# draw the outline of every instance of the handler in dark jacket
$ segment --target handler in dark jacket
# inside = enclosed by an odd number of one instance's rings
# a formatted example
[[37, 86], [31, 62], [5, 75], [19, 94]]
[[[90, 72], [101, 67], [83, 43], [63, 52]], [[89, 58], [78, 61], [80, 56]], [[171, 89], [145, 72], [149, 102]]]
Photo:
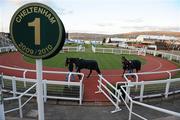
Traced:
[[[66, 81], [68, 81], [69, 74], [72, 72], [73, 72], [73, 68], [74, 66], [72, 62], [69, 62], [68, 66], [68, 70], [69, 72], [66, 76]], [[72, 80], [75, 80], [74, 74], [71, 74], [70, 81], [72, 77]]]

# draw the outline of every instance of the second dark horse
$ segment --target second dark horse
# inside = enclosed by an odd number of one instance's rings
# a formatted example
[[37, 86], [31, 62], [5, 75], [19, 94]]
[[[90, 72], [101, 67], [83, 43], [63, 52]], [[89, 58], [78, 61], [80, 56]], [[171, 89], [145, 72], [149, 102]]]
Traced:
[[92, 70], [94, 70], [99, 74], [101, 74], [98, 64], [96, 60], [88, 60], [77, 58], [66, 58], [65, 66], [66, 64], [66, 66], [70, 63], [74, 63], [76, 67], [76, 72], [80, 72], [82, 68], [83, 69], [89, 69], [90, 71], [87, 77], [87, 78], [90, 77], [90, 76], [92, 72]]
[[123, 71], [123, 76], [125, 72], [127, 69], [129, 73], [133, 72], [133, 69], [137, 70], [136, 71], [136, 73], [141, 70], [141, 61], [137, 60], [129, 60], [131, 61], [128, 60], [124, 57], [122, 57]]

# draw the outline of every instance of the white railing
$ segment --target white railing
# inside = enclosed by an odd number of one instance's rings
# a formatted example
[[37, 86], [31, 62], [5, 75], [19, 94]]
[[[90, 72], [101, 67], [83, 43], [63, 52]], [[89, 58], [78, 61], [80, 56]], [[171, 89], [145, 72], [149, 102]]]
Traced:
[[166, 74], [168, 79], [172, 79], [173, 74], [176, 74], [176, 72], [180, 72], [180, 69], [176, 69], [172, 70], [160, 71], [152, 72], [148, 72], [134, 73], [126, 73], [125, 72], [124, 77], [127, 82], [133, 81], [129, 79], [128, 76], [134, 76], [133, 80], [135, 80], [135, 82], [139, 82], [140, 81], [139, 78], [141, 78], [138, 76], [142, 76], [141, 77], [146, 75], [152, 75], [152, 76], [157, 74], [161, 75], [165, 75]]
[[17, 51], [17, 49], [13, 46], [8, 46], [6, 47], [0, 47], [0, 53], [4, 52]]
[[146, 52], [142, 49], [128, 49], [114, 48], [101, 48], [97, 47], [99, 48], [92, 46], [92, 51], [95, 53], [105, 53], [120, 54], [130, 54], [141, 55], [145, 56], [146, 54]]
[[[68, 75], [68, 79], [66, 82], [65, 79], [60, 81], [50, 80], [45, 80], [44, 78], [43, 82], [44, 90], [43, 89], [44, 93], [44, 99], [46, 102], [47, 98], [55, 99], [72, 100], [78, 100], [80, 105], [81, 103], [82, 105], [83, 93], [83, 83], [84, 75], [83, 73], [69, 72], [53, 71], [43, 71], [43, 73], [52, 74], [56, 74], [63, 75], [64, 77]], [[50, 95], [47, 94], [48, 92], [47, 86], [49, 85], [55, 85], [72, 87], [74, 86], [78, 86], [79, 90], [79, 96], [77, 97], [62, 97]], [[19, 68], [15, 68], [11, 67], [3, 66], [0, 65], [1, 68], [12, 70], [22, 71], [22, 77], [9, 76], [5, 76], [4, 74], [4, 79], [9, 80], [13, 81], [12, 82], [12, 91], [13, 95], [15, 94], [20, 94], [20, 92], [18, 93], [16, 87], [16, 81], [20, 81], [24, 83], [24, 87], [26, 87], [28, 82], [29, 82], [31, 81], [27, 81], [29, 80], [26, 75], [29, 72], [34, 72], [35, 74], [36, 70], [23, 69]], [[80, 76], [81, 80], [80, 78], [79, 82], [72, 82], [71, 80], [71, 76], [73, 75]], [[5, 84], [3, 80], [3, 87], [5, 87]], [[32, 82], [36, 82], [35, 78], [33, 81], [30, 82]]]
[[[34, 73], [37, 71], [35, 70], [20, 68], [10, 67], [8, 66], [0, 65], [0, 68], [12, 70], [21, 71], [22, 72], [22, 76], [24, 79], [28, 77], [26, 77], [27, 75], [27, 73]], [[84, 77], [84, 74], [82, 73], [71, 72], [69, 73], [70, 72], [58, 71], [47, 71], [43, 70], [42, 72], [44, 73], [51, 74], [62, 74], [67, 75], [68, 73], [69, 77], [67, 78], [72, 78], [69, 76], [74, 75], [79, 75]], [[70, 81], [70, 79], [67, 80]]]
[[[101, 76], [103, 75], [98, 75], [99, 77], [98, 83], [99, 83], [97, 87], [98, 87], [98, 91], [95, 93], [103, 93], [108, 99], [108, 101], [109, 99], [114, 106], [115, 106], [115, 110], [111, 111], [113, 113], [117, 112], [121, 110], [119, 106], [120, 101], [121, 102], [119, 98], [120, 98], [121, 94], [122, 93], [118, 90], [110, 83], [103, 77]], [[114, 92], [114, 93], [112, 92], [113, 90]], [[107, 87], [109, 86], [110, 88]], [[107, 91], [104, 91], [105, 90]]]
[[169, 60], [174, 60], [180, 62], [180, 55], [176, 55], [171, 53], [167, 53], [154, 50], [147, 50], [146, 53], [156, 56], [161, 56], [159, 57], [165, 58]]
[[96, 49], [94, 45], [92, 45], [92, 52], [94, 52], [95, 54], [96, 50]]
[[133, 86], [123, 85], [125, 86], [121, 86], [121, 89], [126, 96], [126, 99], [127, 97], [129, 101], [127, 104], [127, 102], [122, 96], [121, 98], [122, 100], [125, 104], [129, 112], [129, 116], [128, 120], [131, 120], [132, 118], [132, 114], [140, 118], [140, 119], [147, 120], [148, 120], [148, 119], [134, 112], [133, 111], [133, 104], [141, 106], [147, 108], [158, 111], [164, 113], [175, 116], [180, 117], [180, 113], [172, 111], [158, 107], [150, 105], [136, 101], [131, 98], [124, 88], [132, 87]]
[[22, 97], [26, 95], [29, 91], [36, 87], [37, 83], [36, 83], [33, 85], [24, 92], [22, 93], [18, 96], [17, 97], [15, 93], [14, 96], [9, 98], [4, 98], [4, 101], [17, 100], [18, 100], [18, 105], [20, 105], [16, 108], [10, 109], [11, 110], [6, 110], [4, 113], [6, 114], [10, 112], [12, 112], [18, 110], [19, 110], [20, 118], [23, 118], [23, 114], [22, 109], [35, 95], [37, 93], [35, 93], [29, 96], [31, 97], [28, 99], [22, 104]]
[[[164, 71], [152, 72], [136, 73], [128, 73], [124, 74], [124, 77], [128, 84], [131, 85], [135, 86], [135, 90], [136, 92], [139, 87], [139, 96], [134, 96], [134, 98], [139, 98], [139, 99], [142, 103], [143, 99], [143, 98], [147, 98], [161, 96], [165, 96], [165, 98], [168, 98], [168, 95], [175, 93], [176, 93], [180, 92], [180, 88], [175, 90], [175, 87], [173, 91], [169, 90], [172, 89], [171, 85], [176, 84], [174, 83], [179, 82], [180, 85], [180, 78], [172, 78], [172, 73], [177, 74], [175, 73], [180, 71], [180, 69], [176, 69], [174, 70]], [[153, 76], [157, 74], [163, 74], [163, 75], [167, 74], [167, 78], [165, 78], [162, 80], [154, 80], [154, 79], [147, 81], [139, 80], [140, 77], [139, 76], [151, 75]], [[161, 85], [161, 88], [162, 87], [160, 91], [157, 90], [156, 93], [150, 93], [146, 94], [145, 92], [146, 86], [149, 86], [147, 85], [151, 85], [153, 86], [157, 85]], [[134, 77], [135, 81], [130, 80], [128, 76], [133, 76], [132, 75], [136, 77]], [[158, 88], [153, 88], [154, 89], [150, 88], [153, 90], [158, 89]], [[159, 86], [159, 90], [160, 88]], [[129, 91], [130, 93], [130, 90]]]
[[77, 47], [63, 47], [61, 51], [59, 52], [85, 52], [85, 47], [79, 46], [75, 46]]
[[[117, 90], [117, 86], [116, 84], [116, 88], [103, 77], [101, 76], [103, 75], [99, 75], [99, 79], [98, 81], [99, 85], [97, 86], [99, 91], [98, 90], [98, 94], [99, 92], [104, 94], [111, 102], [115, 107], [115, 110], [111, 113], [116, 112], [122, 110], [119, 108], [119, 104], [121, 101], [122, 100], [126, 106], [129, 112], [129, 116], [128, 120], [130, 120], [132, 119], [132, 115], [134, 115], [140, 118], [141, 119], [146, 120], [148, 119], [134, 112], [133, 111], [133, 105], [137, 105], [154, 110], [165, 113], [171, 115], [175, 116], [180, 117], [180, 113], [168, 110], [158, 107], [150, 105], [136, 101], [131, 98], [129, 94], [130, 93], [129, 91], [132, 86], [133, 88], [133, 85], [125, 82], [119, 82], [119, 84], [124, 84], [126, 85], [121, 85], [119, 90], [118, 88]], [[114, 97], [115, 101], [110, 97], [111, 96], [113, 96]], [[107, 86], [110, 86], [111, 88], [110, 90]], [[112, 92], [113, 90], [114, 92], [114, 93]], [[123, 96], [124, 93], [124, 98]], [[110, 96], [109, 95], [110, 93]]]

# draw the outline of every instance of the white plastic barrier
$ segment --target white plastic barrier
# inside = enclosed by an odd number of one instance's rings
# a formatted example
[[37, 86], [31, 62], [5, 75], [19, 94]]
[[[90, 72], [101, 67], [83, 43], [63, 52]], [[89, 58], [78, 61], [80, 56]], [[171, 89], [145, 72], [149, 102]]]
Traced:
[[128, 120], [131, 120], [132, 119], [132, 115], [134, 115], [140, 118], [140, 119], [147, 120], [148, 120], [148, 119], [134, 112], [133, 111], [133, 105], [137, 105], [147, 108], [157, 111], [168, 114], [168, 115], [172, 115], [175, 116], [180, 117], [180, 113], [169, 110], [154, 106], [139, 102], [132, 99], [129, 95], [129, 93], [123, 88], [129, 88], [133, 86], [130, 85], [123, 85], [125, 86], [121, 86], [121, 90], [123, 91], [126, 96], [126, 99], [127, 97], [129, 101], [127, 102], [123, 97], [122, 100], [125, 104], [129, 112], [129, 116]]
[[2, 78], [3, 80], [2, 75], [0, 75], [0, 120], [5, 120], [4, 106], [3, 98], [2, 89]]
[[[177, 88], [173, 90], [171, 90], [172, 88], [171, 86], [175, 84], [177, 83], [175, 82], [179, 82], [180, 85], [180, 78], [172, 78], [172, 72], [179, 72], [180, 70], [180, 69], [176, 69], [174, 70], [165, 71], [151, 72], [135, 73], [128, 73], [124, 74], [124, 77], [128, 84], [134, 86], [135, 86], [135, 90], [137, 90], [137, 88], [141, 89], [139, 90], [139, 94], [138, 96], [134, 96], [134, 98], [139, 98], [139, 99], [142, 103], [143, 99], [144, 98], [148, 98], [160, 96], [165, 96], [165, 98], [168, 98], [168, 95], [180, 92], [180, 87], [179, 89]], [[154, 80], [154, 79], [147, 81], [140, 81], [139, 78], [140, 74], [141, 76], [146, 75], [155, 75], [158, 74], [167, 74], [168, 76], [169, 77], [162, 79], [164, 80]], [[153, 89], [157, 89], [159, 88], [153, 88], [152, 86], [152, 92], [147, 94], [144, 92], [146, 88], [146, 86], [150, 86], [149, 85], [155, 86], [155, 85], [159, 86], [160, 85], [162, 86], [161, 91], [157, 91], [157, 90], [155, 91], [157, 92], [153, 93]], [[135, 77], [135, 81], [131, 81], [128, 76], [132, 76], [133, 74]], [[130, 93], [130, 90], [129, 91]]]
[[146, 51], [145, 51], [141, 49], [127, 49], [113, 48], [100, 48], [92, 46], [92, 51], [95, 53], [105, 53], [120, 54], [130, 54], [141, 55], [145, 56], [146, 55]]
[[[96, 87], [98, 87], [98, 91], [95, 93], [102, 93], [107, 97], [110, 102], [111, 100], [111, 103], [115, 106], [115, 110], [111, 111], [113, 113], [117, 112], [121, 110], [119, 106], [120, 101], [121, 102], [119, 98], [120, 98], [121, 94], [122, 93], [118, 90], [110, 83], [103, 77], [101, 76], [103, 75], [97, 75], [99, 76], [99, 80], [98, 81], [99, 85]], [[111, 88], [106, 87], [108, 86]], [[112, 91], [113, 89], [114, 93]]]
[[[43, 73], [54, 74], [58, 74], [65, 75], [63, 76], [69, 75], [68, 77], [68, 81], [63, 80], [63, 81], [44, 80], [43, 81], [44, 88], [43, 92], [44, 90], [44, 94], [45, 102], [47, 98], [57, 99], [70, 100], [79, 100], [79, 103], [82, 104], [83, 94], [83, 84], [84, 74], [82, 73], [77, 73], [73, 72], [69, 73], [70, 72], [53, 71], [43, 71]], [[79, 96], [78, 98], [72, 97], [63, 97], [53, 96], [47, 95], [47, 86], [50, 85], [62, 85], [66, 86], [65, 85], [70, 87], [74, 86], [78, 86], [79, 88]], [[0, 65], [1, 68], [12, 70], [22, 71], [22, 75], [23, 77], [7, 76], [4, 75], [4, 79], [11, 80], [12, 80], [12, 93], [14, 94], [19, 93], [16, 90], [16, 81], [20, 81], [24, 83], [24, 87], [26, 87], [28, 82], [31, 82], [26, 79], [28, 79], [26, 75], [29, 72], [36, 72], [35, 70], [23, 69], [19, 68], [15, 68], [11, 67], [3, 66]], [[79, 82], [71, 82], [71, 75], [80, 75], [81, 79], [80, 78]], [[35, 78], [34, 81], [30, 81], [32, 82], [36, 82]], [[4, 83], [3, 81], [3, 86], [5, 86]]]
[[85, 47], [79, 46], [75, 47], [63, 47], [61, 51], [59, 51], [64, 53], [65, 52], [85, 52]]
[[[115, 107], [115, 110], [111, 112], [113, 113], [122, 110], [119, 107], [119, 102], [123, 101], [127, 108], [129, 112], [129, 115], [128, 120], [130, 120], [132, 119], [132, 115], [134, 115], [141, 119], [145, 120], [149, 120], [147, 118], [143, 117], [144, 116], [138, 114], [133, 111], [133, 105], [137, 105], [154, 110], [171, 115], [175, 116], [180, 117], [180, 113], [169, 110], [154, 106], [143, 103], [133, 100], [129, 94], [130, 94], [130, 88], [134, 86], [132, 83], [129, 83], [123, 82], [125, 85], [121, 85], [119, 90], [118, 88], [117, 90], [117, 84], [123, 84], [120, 82], [116, 84], [116, 88], [103, 77], [101, 76], [103, 75], [99, 75], [99, 79], [98, 81], [99, 85], [97, 86], [99, 91], [97, 92], [103, 93], [111, 102]], [[116, 101], [112, 100], [112, 99], [109, 95], [109, 94], [114, 97]], [[125, 95], [125, 98], [123, 98], [122, 93], [122, 91]], [[108, 88], [107, 85], [111, 87], [111, 89]], [[112, 90], [116, 92], [114, 94], [112, 91]], [[177, 80], [173, 80], [174, 83]], [[180, 77], [179, 80], [180, 82]]]
[[162, 56], [160, 57], [165, 58], [169, 60], [173, 60], [179, 62], [180, 62], [180, 55], [176, 55], [171, 53], [167, 53], [154, 50], [147, 50], [146, 53], [156, 56]]

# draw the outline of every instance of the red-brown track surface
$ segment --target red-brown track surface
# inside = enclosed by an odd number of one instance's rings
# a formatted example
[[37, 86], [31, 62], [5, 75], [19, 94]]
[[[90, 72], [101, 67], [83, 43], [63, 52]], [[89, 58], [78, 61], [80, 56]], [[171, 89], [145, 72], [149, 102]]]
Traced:
[[[91, 101], [96, 102], [103, 101], [107, 101], [107, 100], [103, 94], [96, 94], [94, 93], [98, 90], [97, 88], [98, 82], [98, 77], [96, 73], [96, 72], [93, 71], [92, 76], [89, 77], [91, 78], [87, 78], [85, 77], [83, 81], [84, 85], [84, 101]], [[144, 57], [142, 55], [142, 58], [146, 60], [146, 64], [142, 66], [142, 68], [140, 72], [147, 72], [162, 71], [175, 69], [178, 67], [172, 63], [166, 60], [148, 55]], [[0, 54], [0, 65], [8, 66], [12, 67], [28, 69], [35, 69], [35, 65], [33, 64], [27, 63], [23, 58], [18, 52], [14, 52], [10, 53]], [[118, 70], [103, 70], [101, 71], [103, 76], [111, 83], [114, 84], [117, 82], [121, 81], [125, 81], [121, 76], [122, 72], [121, 68]], [[140, 81], [151, 80], [156, 80], [160, 79], [165, 78], [168, 76], [167, 73], [166, 74], [148, 75], [140, 75], [139, 78]], [[0, 69], [0, 73], [7, 75], [22, 77], [23, 76], [23, 72], [22, 71], [12, 70], [1, 68]], [[65, 81], [65, 75], [51, 74], [43, 74], [43, 79]], [[43, 67], [43, 70], [60, 71], [67, 71], [67, 69], [59, 68], [55, 68]], [[35, 73], [30, 73], [30, 72], [25, 76], [28, 78], [35, 78]], [[87, 75], [89, 71], [87, 70], [82, 70], [82, 72], [86, 75]], [[77, 81], [78, 81], [78, 79], [74, 80]]]

